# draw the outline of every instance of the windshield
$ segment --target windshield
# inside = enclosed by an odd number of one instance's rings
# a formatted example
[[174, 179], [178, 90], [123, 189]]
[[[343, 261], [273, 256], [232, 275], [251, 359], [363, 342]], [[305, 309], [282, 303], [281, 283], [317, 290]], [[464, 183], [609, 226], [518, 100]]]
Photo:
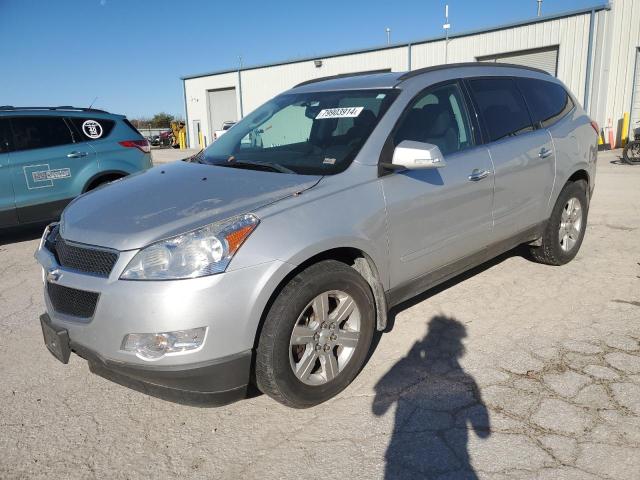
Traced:
[[287, 173], [326, 175], [338, 173], [346, 169], [355, 157], [384, 113], [397, 95], [397, 91], [387, 89], [383, 90], [370, 90], [285, 94], [271, 100], [240, 121], [202, 152], [194, 157], [193, 161], [226, 167], [247, 168]]

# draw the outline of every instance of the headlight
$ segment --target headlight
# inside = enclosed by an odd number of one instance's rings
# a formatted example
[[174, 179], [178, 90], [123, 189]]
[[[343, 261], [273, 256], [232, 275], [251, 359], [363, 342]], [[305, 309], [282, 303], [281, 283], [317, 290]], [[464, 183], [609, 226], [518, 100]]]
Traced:
[[156, 360], [167, 354], [187, 351], [197, 349], [203, 345], [206, 333], [206, 327], [201, 327], [193, 329], [161, 333], [129, 334], [124, 337], [122, 344], [121, 349], [125, 351], [134, 352], [139, 357], [146, 360]]
[[152, 244], [139, 251], [129, 263], [120, 278], [126, 280], [162, 280], [195, 278], [224, 272], [236, 252], [258, 224], [259, 220], [254, 215], [241, 215], [224, 221], [215, 223], [181, 235]]

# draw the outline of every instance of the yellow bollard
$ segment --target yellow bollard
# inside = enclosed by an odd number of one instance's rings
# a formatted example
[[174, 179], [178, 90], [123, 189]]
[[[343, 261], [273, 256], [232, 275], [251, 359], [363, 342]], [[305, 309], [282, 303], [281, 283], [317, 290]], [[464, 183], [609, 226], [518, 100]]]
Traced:
[[179, 134], [179, 137], [180, 149], [184, 150], [186, 147], [185, 134], [184, 130], [181, 130]]
[[621, 134], [621, 147], [623, 147], [627, 144], [628, 140], [629, 126], [629, 113], [624, 111], [623, 118]]
[[199, 136], [199, 145], [200, 149], [204, 148], [203, 145], [203, 136], [202, 131], [200, 131], [198, 132]]

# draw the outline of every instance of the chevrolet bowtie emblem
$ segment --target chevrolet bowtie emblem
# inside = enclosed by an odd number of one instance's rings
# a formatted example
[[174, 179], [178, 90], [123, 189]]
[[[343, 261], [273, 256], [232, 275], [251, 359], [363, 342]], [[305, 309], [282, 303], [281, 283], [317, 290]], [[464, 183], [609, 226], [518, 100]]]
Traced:
[[47, 276], [46, 277], [48, 282], [53, 282], [53, 283], [57, 282], [60, 278], [61, 274], [60, 270], [56, 269], [52, 269], [47, 272]]

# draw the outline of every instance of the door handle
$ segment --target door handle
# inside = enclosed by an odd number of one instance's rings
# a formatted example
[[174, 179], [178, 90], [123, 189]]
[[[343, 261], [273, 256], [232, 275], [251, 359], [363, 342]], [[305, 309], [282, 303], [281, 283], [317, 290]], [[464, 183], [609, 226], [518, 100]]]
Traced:
[[471, 181], [478, 181], [485, 178], [489, 175], [490, 172], [488, 170], [484, 170], [474, 169], [472, 173], [467, 178]]
[[538, 155], [541, 158], [546, 158], [553, 154], [553, 151], [544, 147], [540, 150], [540, 151]]
[[73, 151], [71, 153], [67, 154], [67, 158], [78, 158], [85, 157], [89, 154], [87, 152]]

